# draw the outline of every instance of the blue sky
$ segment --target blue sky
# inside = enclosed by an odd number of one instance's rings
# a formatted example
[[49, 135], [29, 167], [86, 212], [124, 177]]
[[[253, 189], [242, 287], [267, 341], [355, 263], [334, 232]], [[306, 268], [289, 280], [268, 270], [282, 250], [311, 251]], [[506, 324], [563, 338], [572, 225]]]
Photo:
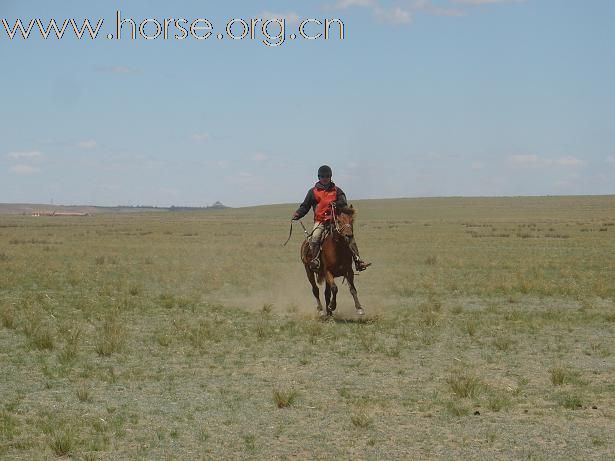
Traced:
[[[15, 21], [76, 19], [105, 19], [98, 39], [76, 39], [70, 28], [62, 39], [42, 39], [35, 25], [30, 39], [10, 39], [0, 24], [0, 202], [115, 205], [206, 205], [218, 200], [232, 206], [301, 201], [323, 162], [334, 167], [334, 179], [352, 198], [574, 194], [613, 194], [615, 185], [615, 2], [604, 0], [438, 0], [203, 1], [30, 1], [2, 0], [0, 15], [12, 28]], [[341, 18], [345, 27], [345, 40], [286, 40], [280, 47], [266, 47], [260, 40], [217, 38], [230, 18], [284, 17], [287, 36], [297, 31], [301, 19]], [[115, 29], [115, 13], [139, 23], [145, 19], [206, 18], [214, 25], [214, 35], [206, 40], [106, 39]]]

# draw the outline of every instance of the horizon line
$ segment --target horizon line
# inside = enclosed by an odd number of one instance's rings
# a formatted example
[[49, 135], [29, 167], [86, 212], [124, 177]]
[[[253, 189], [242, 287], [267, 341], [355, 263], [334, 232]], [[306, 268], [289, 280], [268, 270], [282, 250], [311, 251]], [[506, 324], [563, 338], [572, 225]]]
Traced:
[[[267, 203], [236, 206], [229, 206], [218, 200], [209, 205], [184, 205], [180, 204], [160, 205], [141, 204], [137, 205], [118, 204], [114, 205], [78, 204], [51, 204], [28, 202], [0, 202], [0, 206], [15, 206], [19, 205], [24, 206], [53, 207], [110, 208], [149, 208], [160, 209], [183, 208], [192, 208], [199, 209], [216, 208], [215, 204], [218, 203], [225, 208], [233, 209], [252, 208], [264, 206], [277, 206], [294, 204], [299, 202], [287, 202]], [[348, 202], [361, 201], [384, 200], [409, 200], [432, 199], [449, 199], [458, 198], [473, 199], [480, 198], [484, 199], [495, 198], [535, 198], [558, 197], [608, 197], [615, 196], [615, 192], [610, 194], [538, 194], [516, 195], [448, 195], [405, 196], [389, 197], [365, 198], [358, 198]]]

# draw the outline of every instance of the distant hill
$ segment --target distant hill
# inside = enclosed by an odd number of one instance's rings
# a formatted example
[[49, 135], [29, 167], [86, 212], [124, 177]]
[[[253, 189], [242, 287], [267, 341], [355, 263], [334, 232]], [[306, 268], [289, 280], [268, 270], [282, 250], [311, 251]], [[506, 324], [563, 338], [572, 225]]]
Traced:
[[[490, 220], [514, 221], [519, 220], [556, 220], [566, 216], [572, 212], [580, 219], [597, 219], [611, 222], [615, 222], [615, 195], [604, 195], [600, 196], [545, 196], [523, 197], [442, 197], [350, 200], [358, 211], [357, 219], [360, 223], [363, 219], [378, 220], [389, 225], [396, 220], [400, 221], [443, 220], [449, 221]], [[219, 202], [207, 207], [161, 207], [129, 206], [107, 207], [79, 206], [57, 206], [37, 204], [0, 204], [0, 215], [30, 215], [35, 212], [86, 213], [93, 215], [107, 213], [138, 213], [155, 212], [162, 213], [173, 211], [227, 213], [234, 217], [289, 219], [299, 203], [275, 204], [236, 208], [227, 207]], [[311, 212], [303, 219], [308, 223], [312, 218]]]
[[228, 209], [228, 207], [217, 201], [213, 205], [204, 207], [179, 207], [175, 206], [167, 207], [139, 206], [117, 206], [113, 207], [95, 206], [81, 206], [77, 205], [73, 206], [54, 205], [44, 204], [6, 204], [0, 203], [0, 215], [29, 215], [37, 213], [48, 214], [56, 213], [61, 215], [62, 213], [77, 214], [89, 214], [87, 215], [106, 213], [124, 213], [147, 212], [187, 211]]
[[95, 213], [98, 207], [86, 206], [59, 206], [40, 204], [4, 204], [0, 203], [0, 214], [22, 215], [23, 214], [29, 215], [35, 213], [86, 213], [90, 214]]
[[213, 205], [204, 207], [183, 207], [171, 206], [168, 211], [196, 211], [201, 210], [216, 209], [216, 210], [229, 208], [221, 203], [220, 201], [216, 201]]

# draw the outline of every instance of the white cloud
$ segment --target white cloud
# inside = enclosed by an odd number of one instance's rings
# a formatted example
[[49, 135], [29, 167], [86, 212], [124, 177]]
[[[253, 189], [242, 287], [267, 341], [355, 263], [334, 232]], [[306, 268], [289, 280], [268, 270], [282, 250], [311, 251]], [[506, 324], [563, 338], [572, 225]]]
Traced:
[[585, 166], [586, 162], [573, 156], [566, 156], [555, 159], [546, 158], [531, 154], [523, 154], [519, 155], [514, 155], [508, 158], [514, 164], [521, 166], [550, 166], [575, 167]]
[[257, 153], [253, 155], [252, 156], [252, 160], [256, 162], [262, 162], [267, 160], [270, 158], [265, 154], [261, 153]]
[[376, 0], [337, 0], [337, 1], [334, 7], [338, 9], [346, 9], [352, 7], [369, 7], [376, 6]]
[[268, 11], [263, 12], [256, 16], [264, 20], [273, 20], [284, 19], [287, 23], [292, 24], [299, 24], [299, 20], [300, 18], [298, 14], [294, 12], [280, 13]]
[[606, 162], [612, 165], [615, 165], [615, 155], [610, 155], [606, 157]]
[[575, 157], [571, 156], [565, 156], [567, 157], [562, 157], [556, 160], [555, 163], [561, 166], [568, 166], [573, 167], [585, 165], [586, 162]]
[[464, 5], [476, 6], [485, 5], [495, 4], [508, 3], [522, 3], [527, 0], [453, 0], [453, 3]]
[[527, 0], [451, 0], [453, 3], [445, 4], [440, 4], [436, 3], [432, 0], [406, 0], [401, 6], [392, 4], [392, 2], [385, 0], [337, 0], [334, 4], [330, 4], [328, 8], [343, 10], [355, 7], [370, 9], [376, 18], [381, 21], [392, 24], [407, 24], [411, 23], [414, 15], [418, 12], [435, 16], [461, 17], [466, 15], [465, 8], [470, 8], [484, 5], [488, 5], [510, 3], [523, 3]]
[[24, 175], [31, 174], [38, 172], [39, 170], [38, 168], [25, 164], [18, 164], [11, 167], [10, 167], [9, 171], [14, 172], [12, 173]]
[[196, 142], [204, 142], [208, 140], [209, 140], [210, 136], [208, 133], [196, 133], [191, 136], [191, 139]]
[[[346, 9], [356, 7], [369, 8], [380, 21], [392, 24], [409, 24], [412, 20], [412, 13], [409, 9], [405, 9], [398, 6], [394, 7], [383, 7], [375, 0], [338, 0], [333, 6], [334, 9]], [[421, 2], [430, 0], [417, 0]]]
[[533, 154], [522, 154], [520, 155], [514, 155], [510, 157], [510, 162], [520, 165], [539, 165], [549, 161], [542, 159], [538, 156]]
[[457, 8], [435, 6], [431, 0], [415, 0], [412, 5], [412, 9], [419, 11], [425, 12], [437, 16], [453, 16], [457, 17], [465, 15], [464, 11]]
[[391, 24], [409, 24], [412, 20], [412, 13], [399, 7], [396, 7], [392, 9], [388, 9], [376, 8], [375, 11], [376, 16], [382, 21]]
[[77, 143], [77, 147], [81, 149], [92, 150], [90, 149], [95, 149], [98, 145], [96, 141], [94, 140], [84, 140]]
[[43, 156], [42, 152], [38, 151], [39, 150], [36, 150], [32, 151], [10, 152], [7, 155], [9, 158], [18, 160], [25, 159], [31, 159], [40, 158]]

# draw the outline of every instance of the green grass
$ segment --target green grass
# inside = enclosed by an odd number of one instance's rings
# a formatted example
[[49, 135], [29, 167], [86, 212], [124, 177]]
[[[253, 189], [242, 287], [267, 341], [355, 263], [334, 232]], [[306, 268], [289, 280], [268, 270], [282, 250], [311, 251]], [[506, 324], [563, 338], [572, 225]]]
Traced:
[[615, 249], [615, 200], [611, 197], [540, 197], [484, 199], [424, 199], [357, 202], [356, 236], [363, 257], [375, 264], [355, 279], [367, 316], [357, 319], [347, 285], [338, 279], [338, 307], [333, 320], [320, 321], [298, 254], [299, 234], [284, 248], [292, 205], [203, 212], [98, 214], [82, 219], [2, 215], [0, 234], [0, 318], [0, 459], [25, 459], [610, 459], [615, 447], [614, 349]]

